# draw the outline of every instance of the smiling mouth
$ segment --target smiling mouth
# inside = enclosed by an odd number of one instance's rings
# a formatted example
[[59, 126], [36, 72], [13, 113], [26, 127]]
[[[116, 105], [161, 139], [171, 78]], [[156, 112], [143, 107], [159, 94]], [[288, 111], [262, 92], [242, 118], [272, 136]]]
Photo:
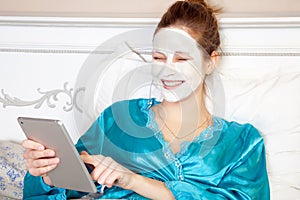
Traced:
[[171, 90], [176, 88], [184, 83], [186, 81], [178, 80], [161, 80], [163, 84], [163, 87], [166, 89]]

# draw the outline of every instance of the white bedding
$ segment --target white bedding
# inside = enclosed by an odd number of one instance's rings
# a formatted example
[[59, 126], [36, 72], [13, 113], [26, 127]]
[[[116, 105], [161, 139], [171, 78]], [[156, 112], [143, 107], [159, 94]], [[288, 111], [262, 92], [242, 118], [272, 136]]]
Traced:
[[26, 172], [24, 159], [22, 158], [24, 150], [20, 144], [6, 141], [0, 141], [0, 199], [22, 199], [23, 178]]

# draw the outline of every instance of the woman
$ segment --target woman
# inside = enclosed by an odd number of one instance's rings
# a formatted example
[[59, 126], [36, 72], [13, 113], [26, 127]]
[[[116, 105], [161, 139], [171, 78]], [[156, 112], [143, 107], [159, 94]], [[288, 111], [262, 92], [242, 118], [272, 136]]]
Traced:
[[[269, 199], [269, 189], [263, 140], [256, 129], [248, 123], [243, 125], [233, 122], [228, 122], [209, 113], [204, 103], [205, 91], [204, 82], [205, 76], [211, 73], [217, 61], [217, 49], [220, 43], [217, 21], [213, 10], [202, 0], [176, 1], [163, 16], [156, 30], [153, 41], [153, 61], [153, 76], [158, 79], [157, 85], [161, 90], [164, 99], [161, 103], [153, 99], [140, 99], [117, 102], [105, 110], [87, 131], [79, 140], [76, 146], [84, 162], [93, 168], [91, 175], [99, 191], [104, 184], [108, 187], [101, 198], [158, 199]], [[55, 152], [33, 141], [25, 140], [22, 146], [27, 149], [24, 155], [29, 173], [25, 176], [24, 199], [59, 199], [81, 197], [83, 193], [52, 187], [51, 181], [47, 174], [59, 164], [59, 159], [55, 156]]]

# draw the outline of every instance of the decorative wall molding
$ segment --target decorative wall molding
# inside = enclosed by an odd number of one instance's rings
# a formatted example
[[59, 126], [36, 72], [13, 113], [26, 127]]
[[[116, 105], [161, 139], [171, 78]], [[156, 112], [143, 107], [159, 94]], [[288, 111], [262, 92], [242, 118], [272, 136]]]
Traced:
[[87, 18], [65, 17], [31, 17], [9, 16], [0, 16], [0, 26], [22, 26], [45, 27], [72, 27], [95, 28], [100, 28], [115, 27], [138, 28], [153, 27], [159, 22], [159, 18]]
[[274, 57], [282, 56], [286, 56], [291, 57], [300, 56], [300, 47], [296, 48], [290, 47], [279, 47], [273, 46], [275, 47], [267, 47], [269, 48], [263, 47], [234, 47], [224, 48], [218, 53], [222, 56], [269, 56], [276, 56]]
[[37, 90], [41, 97], [37, 99], [33, 100], [24, 100], [18, 97], [13, 97], [11, 96], [7, 93], [5, 93], [4, 89], [1, 89], [0, 100], [0, 104], [2, 103], [3, 108], [9, 107], [25, 107], [32, 106], [35, 108], [33, 109], [38, 109], [44, 104], [45, 104], [50, 108], [55, 108], [56, 106], [55, 102], [58, 102], [58, 95], [65, 95], [68, 99], [63, 107], [64, 112], [68, 112], [72, 110], [74, 105], [73, 96], [72, 91], [73, 93], [73, 88], [68, 89], [67, 84], [68, 86], [68, 82], [65, 82], [63, 88], [64, 89], [55, 89], [47, 91], [41, 91], [40, 87]]
[[81, 46], [77, 45], [72, 46], [68, 45], [54, 45], [44, 44], [38, 45], [32, 46], [34, 45], [27, 45], [11, 44], [1, 45], [0, 43], [0, 52], [21, 53], [27, 53], [56, 54], [110, 54], [114, 51], [105, 49], [101, 50], [93, 50], [97, 47], [95, 46]]
[[[105, 33], [99, 31], [115, 29], [120, 31], [120, 28], [124, 30], [135, 28], [154, 28], [160, 19], [156, 18], [85, 18], [63, 17], [31, 17], [9, 16], [0, 16], [0, 28], [5, 31], [7, 39], [0, 42], [0, 52], [9, 53], [25, 53], [48, 54], [112, 54], [113, 48], [108, 47], [102, 48], [95, 43], [97, 40], [97, 34]], [[276, 29], [276, 38], [284, 37], [279, 35], [286, 29], [290, 29], [294, 39], [298, 33], [300, 26], [300, 17], [285, 17], [281, 18], [220, 18], [220, 30], [226, 32], [230, 30], [244, 30], [240, 35], [247, 34], [247, 31], [265, 29], [269, 30], [269, 34], [273, 32], [271, 30]], [[291, 40], [290, 35], [288, 35], [277, 44], [265, 44], [264, 38], [259, 41], [253, 43], [254, 46], [250, 46], [244, 39], [235, 44], [228, 43], [223, 46], [220, 55], [225, 56], [300, 56], [300, 48], [296, 41], [293, 46], [289, 45], [285, 45], [286, 41]], [[27, 33], [17, 39], [9, 37], [10, 33], [15, 33], [14, 27], [21, 28], [25, 27]], [[49, 34], [49, 40], [45, 41], [35, 40], [35, 38], [39, 38], [40, 34], [47, 34], [49, 28], [56, 33], [55, 37]], [[93, 38], [96, 39], [76, 41], [78, 37], [83, 38], [87, 32], [94, 33]], [[66, 44], [67, 35], [73, 33], [73, 38]], [[62, 27], [66, 36], [58, 37]], [[34, 29], [30, 27], [41, 27], [43, 31]], [[252, 35], [248, 35], [244, 37], [252, 37]], [[242, 46], [236, 47], [233, 45], [240, 45]], [[230, 40], [235, 40], [235, 38], [230, 38]], [[84, 32], [80, 32], [84, 29]]]
[[295, 28], [300, 27], [300, 17], [276, 17], [268, 18], [260, 17], [262, 18], [256, 17], [250, 17], [248, 18], [221, 18], [220, 21], [220, 28], [271, 28]]
[[[9, 16], [0, 16], [0, 26], [23, 26], [46, 27], [79, 27], [92, 28], [115, 27], [125, 27], [132, 28], [155, 27], [158, 22], [159, 22], [159, 18], [94, 18], [58, 17], [31, 17]], [[300, 27], [300, 17], [258, 17], [240, 18], [237, 17], [233, 18], [219, 18], [220, 28], [253, 28], [262, 27], [267, 28], [280, 27], [284, 27], [288, 28], [293, 27]]]
[[[109, 49], [108, 47], [103, 48], [94, 46], [78, 46], [62, 45], [58, 46], [56, 45], [37, 45], [33, 47], [32, 45], [17, 45], [13, 44], [9, 45], [0, 45], [0, 52], [21, 53], [26, 53], [49, 54], [88, 54], [86, 55], [92, 54], [107, 55], [113, 53], [113, 49]], [[250, 47], [244, 46], [246, 47], [229, 47], [223, 48], [219, 52], [219, 56], [288, 56], [292, 57], [296, 56], [300, 56], [300, 47], [268, 47], [269, 48], [263, 47]], [[141, 52], [141, 54], [149, 54], [149, 52]]]

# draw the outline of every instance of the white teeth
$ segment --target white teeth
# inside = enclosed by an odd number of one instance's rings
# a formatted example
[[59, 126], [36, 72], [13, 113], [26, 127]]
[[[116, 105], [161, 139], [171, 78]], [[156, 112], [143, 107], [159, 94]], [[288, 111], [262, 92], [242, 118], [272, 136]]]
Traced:
[[183, 81], [163, 81], [163, 84], [169, 87], [172, 87], [177, 86], [183, 83]]

